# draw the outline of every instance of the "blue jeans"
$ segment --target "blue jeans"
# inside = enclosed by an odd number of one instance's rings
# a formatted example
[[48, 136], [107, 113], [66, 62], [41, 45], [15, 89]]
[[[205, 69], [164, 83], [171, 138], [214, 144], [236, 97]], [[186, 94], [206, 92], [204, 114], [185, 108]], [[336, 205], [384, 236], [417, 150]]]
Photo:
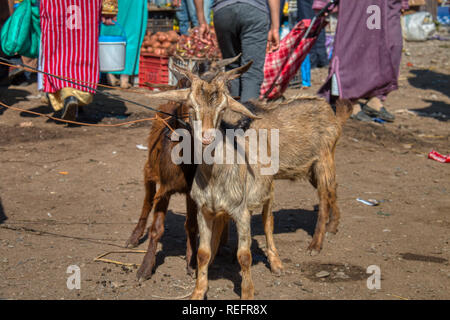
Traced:
[[[188, 31], [191, 26], [190, 23], [192, 23], [192, 27], [195, 27], [199, 25], [196, 13], [195, 5], [193, 0], [182, 0], [181, 2], [180, 11], [177, 11], [176, 16], [179, 21], [180, 33], [183, 34], [188, 34]], [[204, 12], [207, 23], [210, 24], [210, 18], [212, 2], [214, 0], [204, 0]]]
[[[326, 50], [325, 43], [326, 39], [325, 30], [322, 30], [319, 35], [315, 44], [310, 51], [311, 68], [322, 67], [328, 65], [328, 56]], [[313, 4], [313, 0], [297, 0], [297, 17], [298, 21], [305, 19], [312, 19], [316, 14], [312, 8]]]

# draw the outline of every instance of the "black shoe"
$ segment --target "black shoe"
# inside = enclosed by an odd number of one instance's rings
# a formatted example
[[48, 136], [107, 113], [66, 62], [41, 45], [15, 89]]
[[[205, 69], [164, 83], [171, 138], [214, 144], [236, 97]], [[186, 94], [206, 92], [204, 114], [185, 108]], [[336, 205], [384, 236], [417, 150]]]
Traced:
[[351, 118], [359, 121], [366, 122], [371, 122], [372, 120], [373, 119], [366, 114], [366, 113], [361, 110], [356, 114], [352, 115]]
[[366, 104], [362, 104], [362, 109], [368, 116], [381, 119], [388, 122], [394, 122], [395, 118], [395, 116], [387, 111], [383, 106], [379, 111], [374, 109], [370, 107]]
[[61, 119], [73, 121], [75, 121], [78, 115], [78, 107], [79, 103], [78, 99], [72, 96], [70, 96], [64, 100], [64, 107], [62, 111], [62, 114]]

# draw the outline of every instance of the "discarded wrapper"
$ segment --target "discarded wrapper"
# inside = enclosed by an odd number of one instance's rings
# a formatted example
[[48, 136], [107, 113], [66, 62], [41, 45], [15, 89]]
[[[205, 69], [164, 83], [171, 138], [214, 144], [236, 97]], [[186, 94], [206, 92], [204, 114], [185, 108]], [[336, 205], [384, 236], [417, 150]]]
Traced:
[[148, 147], [144, 146], [140, 144], [135, 146], [138, 148], [136, 149], [143, 150], [148, 150]]
[[433, 150], [428, 154], [428, 158], [443, 163], [450, 163], [450, 155], [445, 155], [447, 156], [442, 155], [434, 150]]
[[378, 206], [379, 204], [378, 200], [372, 199], [365, 200], [358, 198], [356, 200], [366, 205], [371, 206]]
[[386, 122], [385, 120], [378, 118], [373, 118], [372, 120], [377, 123], [378, 123], [382, 124]]

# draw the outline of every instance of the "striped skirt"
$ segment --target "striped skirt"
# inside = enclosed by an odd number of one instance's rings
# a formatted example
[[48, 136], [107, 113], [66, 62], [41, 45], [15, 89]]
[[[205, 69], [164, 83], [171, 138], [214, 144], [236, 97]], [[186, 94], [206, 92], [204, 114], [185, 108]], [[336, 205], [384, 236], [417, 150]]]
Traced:
[[[98, 38], [101, 9], [101, 0], [41, 0], [40, 5], [42, 38], [41, 39], [41, 67], [43, 71], [51, 74], [96, 88], [99, 78]], [[93, 93], [95, 91], [47, 75], [43, 75], [42, 84], [44, 92], [54, 93], [64, 88], [70, 87], [82, 91]]]

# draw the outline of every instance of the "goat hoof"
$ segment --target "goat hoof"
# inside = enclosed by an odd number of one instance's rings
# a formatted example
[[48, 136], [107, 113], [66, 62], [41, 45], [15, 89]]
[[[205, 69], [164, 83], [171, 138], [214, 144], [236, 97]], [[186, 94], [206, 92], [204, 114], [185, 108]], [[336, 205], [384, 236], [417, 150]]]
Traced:
[[327, 229], [326, 235], [328, 236], [332, 236], [336, 235], [337, 231], [337, 229], [329, 230]]
[[282, 276], [284, 272], [283, 268], [271, 268], [271, 271], [274, 276], [278, 277]]
[[274, 261], [268, 261], [270, 262], [270, 266], [272, 274], [277, 277], [282, 275], [284, 273], [284, 269], [282, 264], [280, 260], [278, 259]]
[[152, 274], [152, 269], [150, 268], [142, 268], [142, 267], [138, 269], [137, 274], [137, 278], [140, 283], [147, 280], [151, 278]]
[[313, 244], [310, 244], [307, 250], [307, 254], [309, 254], [311, 256], [315, 256], [319, 254], [321, 250], [321, 247], [317, 245], [312, 243]]
[[310, 256], [315, 256], [319, 254], [320, 252], [319, 250], [313, 249], [308, 249], [307, 252]]
[[135, 243], [128, 241], [125, 243], [125, 248], [134, 248], [138, 246], [138, 243]]
[[126, 240], [125, 247], [128, 248], [134, 248], [138, 246], [139, 244], [139, 240], [140, 236], [133, 233], [127, 241]]
[[194, 291], [190, 298], [192, 300], [205, 300], [205, 294], [201, 293], [203, 292], [198, 292]]
[[195, 269], [189, 266], [189, 267], [186, 268], [186, 272], [188, 276], [192, 276], [190, 277], [195, 278]]

